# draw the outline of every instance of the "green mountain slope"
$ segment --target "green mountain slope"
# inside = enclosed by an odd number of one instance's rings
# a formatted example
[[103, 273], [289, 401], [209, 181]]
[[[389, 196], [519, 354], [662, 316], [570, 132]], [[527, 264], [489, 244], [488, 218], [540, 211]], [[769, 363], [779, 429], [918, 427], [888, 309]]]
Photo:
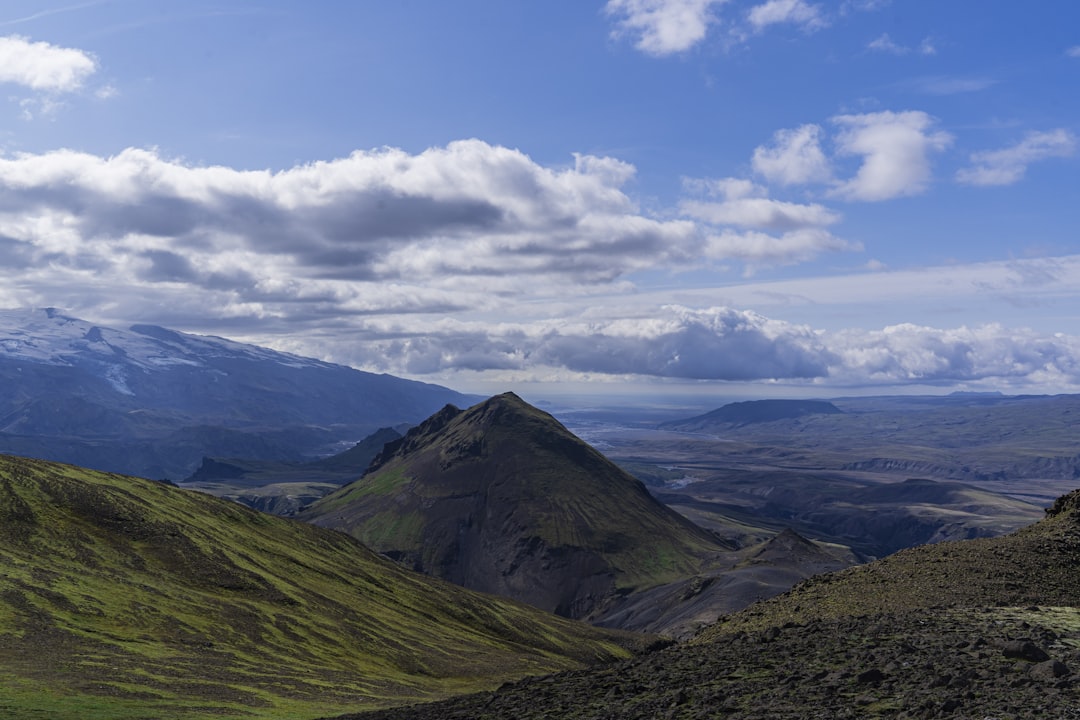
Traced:
[[508, 392], [463, 411], [449, 405], [383, 451], [365, 477], [320, 500], [299, 516], [310, 522], [347, 531], [371, 547], [420, 570], [474, 589], [505, 595], [569, 617], [596, 617], [614, 600], [629, 593], [696, 574], [706, 560], [723, 548], [714, 537], [653, 499], [644, 486], [565, 429], [555, 419]]
[[495, 686], [505, 680], [627, 656], [620, 636], [412, 573], [379, 557], [343, 534], [258, 513], [233, 503], [159, 483], [0, 454], [0, 718], [297, 718], [395, 704]]

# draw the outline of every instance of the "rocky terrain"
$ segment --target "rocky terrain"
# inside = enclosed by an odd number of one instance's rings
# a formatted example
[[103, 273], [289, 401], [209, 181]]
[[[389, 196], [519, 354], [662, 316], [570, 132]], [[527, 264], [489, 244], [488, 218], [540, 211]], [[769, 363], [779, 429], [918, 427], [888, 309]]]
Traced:
[[936, 544], [910, 549], [871, 564], [813, 578], [781, 596], [753, 606], [710, 627], [691, 642], [611, 666], [518, 681], [489, 692], [429, 705], [345, 717], [351, 720], [544, 718], [719, 718], [764, 720], [772, 718], [965, 718], [1080, 718], [1080, 558], [1080, 494], [1079, 490], [1057, 501], [1042, 521], [1005, 537]]

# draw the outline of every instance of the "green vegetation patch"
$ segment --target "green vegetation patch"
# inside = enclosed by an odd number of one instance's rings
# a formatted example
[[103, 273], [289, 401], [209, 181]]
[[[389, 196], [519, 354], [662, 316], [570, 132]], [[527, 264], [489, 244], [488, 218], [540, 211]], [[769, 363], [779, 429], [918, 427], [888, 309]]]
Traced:
[[0, 455], [0, 657], [0, 717], [53, 718], [304, 718], [405, 703], [494, 687], [507, 680], [628, 656], [623, 637], [410, 573], [380, 557], [346, 535], [263, 514], [223, 500], [153, 482]]

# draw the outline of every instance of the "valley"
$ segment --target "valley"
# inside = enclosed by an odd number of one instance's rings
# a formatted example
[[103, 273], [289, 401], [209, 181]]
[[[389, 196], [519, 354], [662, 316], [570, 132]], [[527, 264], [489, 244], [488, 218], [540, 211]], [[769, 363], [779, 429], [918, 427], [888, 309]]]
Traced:
[[[80, 390], [69, 419], [42, 412], [52, 396], [11, 390], [8, 430], [19, 429], [48, 460], [1, 455], [0, 711], [22, 718], [362, 717], [608, 717], [960, 717], [998, 705], [1018, 712], [1069, 700], [1080, 658], [1075, 577], [1080, 504], [1072, 490], [1080, 473], [1073, 421], [1080, 397], [975, 395], [737, 401], [701, 413], [678, 407], [538, 408], [513, 393], [443, 405], [422, 418], [406, 405], [364, 415], [388, 424], [324, 423], [322, 409], [292, 407], [286, 398], [326, 392], [330, 369], [222, 341], [138, 327], [130, 336], [46, 312], [46, 339], [22, 336], [20, 367]], [[88, 443], [112, 454], [111, 467], [155, 456], [149, 444], [171, 442], [118, 420], [123, 402], [161, 404], [144, 414], [189, 438], [185, 477], [158, 482], [57, 463]], [[213, 411], [214, 425], [195, 427], [206, 398], [194, 393], [185, 404], [137, 382], [173, 383], [176, 374], [156, 375], [153, 356], [194, 373], [184, 383], [225, 382], [238, 407]], [[370, 387], [331, 411], [371, 406]], [[242, 417], [248, 404], [275, 409], [258, 424]], [[424, 404], [446, 399], [444, 388], [422, 388]], [[102, 419], [97, 436], [79, 407]], [[806, 715], [805, 699], [830, 711]], [[89, 371], [112, 390], [95, 389]]]

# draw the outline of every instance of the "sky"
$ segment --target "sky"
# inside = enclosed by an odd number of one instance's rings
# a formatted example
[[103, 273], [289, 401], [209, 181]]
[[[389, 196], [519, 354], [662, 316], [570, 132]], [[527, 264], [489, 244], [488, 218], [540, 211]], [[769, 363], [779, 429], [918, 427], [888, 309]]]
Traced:
[[0, 308], [56, 307], [73, 316], [118, 328], [141, 322], [251, 342], [312, 357], [481, 393], [726, 396], [824, 396], [949, 391], [1080, 392], [1080, 6], [1071, 0], [955, 2], [911, 0], [364, 0], [355, 2], [6, 0], [0, 17]]

